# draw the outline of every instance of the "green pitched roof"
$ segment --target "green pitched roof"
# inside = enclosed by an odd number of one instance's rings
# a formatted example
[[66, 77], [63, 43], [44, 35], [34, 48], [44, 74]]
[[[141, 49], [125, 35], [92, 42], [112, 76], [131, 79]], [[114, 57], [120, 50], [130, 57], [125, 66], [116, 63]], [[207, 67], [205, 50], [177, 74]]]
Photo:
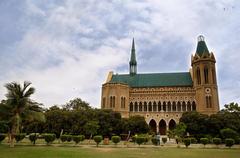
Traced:
[[111, 79], [110, 83], [123, 83], [127, 84], [131, 87], [161, 87], [170, 86], [168, 87], [175, 86], [192, 86], [193, 84], [191, 76], [189, 72], [181, 72], [179, 73], [159, 73], [139, 74], [134, 75], [124, 74], [119, 74], [113, 75], [112, 79]]
[[204, 37], [203, 36], [199, 36], [198, 39], [199, 40], [197, 46], [196, 52], [200, 57], [205, 53], [209, 54], [209, 51], [206, 44], [204, 40]]

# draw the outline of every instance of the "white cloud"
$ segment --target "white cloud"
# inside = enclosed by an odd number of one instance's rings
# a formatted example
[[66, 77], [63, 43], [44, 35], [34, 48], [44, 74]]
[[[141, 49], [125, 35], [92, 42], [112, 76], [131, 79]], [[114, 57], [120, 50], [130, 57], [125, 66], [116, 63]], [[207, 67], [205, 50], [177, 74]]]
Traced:
[[[219, 86], [221, 105], [233, 101], [240, 101], [239, 95], [234, 95], [239, 92], [239, 84], [231, 86], [233, 82], [237, 83], [240, 76], [236, 72], [235, 68], [240, 66], [236, 60], [240, 56], [235, 52], [239, 51], [239, 42], [240, 24], [237, 20], [240, 14], [239, 2], [231, 0], [227, 1], [203, 1], [199, 0], [193, 1], [122, 1], [118, 0], [112, 1], [102, 1], [100, 2], [92, 0], [71, 0], [55, 1], [48, 3], [50, 1], [35, 1], [27, 0], [22, 14], [15, 16], [19, 19], [19, 24], [23, 29], [21, 38], [15, 43], [9, 43], [0, 55], [0, 66], [6, 68], [2, 70], [3, 74], [0, 78], [0, 85], [14, 80], [19, 81], [28, 80], [32, 81], [37, 90], [35, 97], [37, 101], [42, 102], [48, 106], [55, 104], [62, 104], [75, 97], [80, 97], [94, 105], [99, 107], [101, 85], [104, 81], [108, 71], [113, 70], [120, 72], [127, 69], [132, 35], [136, 40], [139, 67], [147, 68], [147, 71], [154, 71], [159, 67], [164, 67], [164, 70], [173, 71], [186, 68], [189, 64], [190, 55], [195, 51], [196, 36], [203, 33], [206, 37], [209, 49], [216, 51], [217, 63], [219, 78]], [[189, 53], [182, 50], [174, 49], [164, 48], [164, 46], [181, 48], [188, 46]], [[181, 61], [167, 61], [167, 59], [179, 60], [173, 56], [182, 57]], [[6, 92], [1, 87], [0, 92], [1, 97]], [[151, 52], [144, 52], [147, 50], [151, 50]], [[168, 42], [174, 45], [169, 46]], [[181, 63], [186, 62], [185, 66]], [[226, 58], [226, 52], [229, 56]], [[12, 52], [8, 54], [5, 52]]]

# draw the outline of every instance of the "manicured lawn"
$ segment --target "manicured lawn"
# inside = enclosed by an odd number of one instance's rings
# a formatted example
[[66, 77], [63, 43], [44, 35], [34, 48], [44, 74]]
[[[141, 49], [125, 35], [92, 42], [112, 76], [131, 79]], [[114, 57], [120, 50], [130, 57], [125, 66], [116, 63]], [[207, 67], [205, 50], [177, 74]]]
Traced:
[[17, 146], [14, 148], [10, 148], [5, 145], [0, 145], [0, 158], [96, 158], [142, 158], [184, 158], [239, 158], [240, 154], [240, 149], [192, 149], [180, 148], [170, 147], [148, 148], [144, 147], [136, 148], [115, 148], [101, 147], [97, 148], [92, 146], [68, 147], [44, 146]]

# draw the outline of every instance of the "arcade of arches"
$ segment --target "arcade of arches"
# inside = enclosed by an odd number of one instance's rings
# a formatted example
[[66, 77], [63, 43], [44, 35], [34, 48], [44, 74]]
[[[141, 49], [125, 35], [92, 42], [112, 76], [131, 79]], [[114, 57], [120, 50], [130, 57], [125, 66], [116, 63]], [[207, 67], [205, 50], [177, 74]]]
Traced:
[[153, 119], [151, 119], [149, 123], [149, 125], [151, 132], [158, 133], [159, 131], [160, 135], [166, 135], [167, 130], [171, 130], [175, 128], [176, 126], [176, 121], [173, 119], [172, 119], [168, 122], [167, 122], [163, 119], [162, 118], [159, 122]]

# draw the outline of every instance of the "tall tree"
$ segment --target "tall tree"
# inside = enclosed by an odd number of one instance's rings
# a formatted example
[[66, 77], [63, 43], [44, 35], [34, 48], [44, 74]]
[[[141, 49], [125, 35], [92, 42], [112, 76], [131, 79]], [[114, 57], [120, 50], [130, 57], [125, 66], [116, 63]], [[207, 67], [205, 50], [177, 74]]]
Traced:
[[26, 81], [25, 81], [22, 87], [18, 82], [14, 82], [8, 83], [5, 86], [7, 90], [7, 92], [6, 96], [7, 100], [2, 103], [0, 107], [0, 112], [1, 118], [2, 120], [6, 120], [8, 122], [10, 138], [10, 147], [14, 147], [14, 136], [20, 132], [20, 126], [22, 122], [22, 121], [26, 120], [30, 121], [31, 120], [40, 120], [44, 121], [45, 118], [42, 112], [42, 109], [40, 108], [38, 103], [34, 102], [30, 99], [30, 96], [35, 92], [35, 88], [31, 87], [30, 88], [31, 83]]

